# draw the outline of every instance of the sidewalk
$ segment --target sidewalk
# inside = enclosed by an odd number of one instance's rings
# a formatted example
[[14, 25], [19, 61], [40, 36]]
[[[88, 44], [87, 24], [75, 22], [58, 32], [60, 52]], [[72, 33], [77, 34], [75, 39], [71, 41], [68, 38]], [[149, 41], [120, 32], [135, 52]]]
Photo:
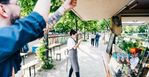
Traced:
[[[103, 62], [102, 54], [104, 53], [106, 49], [106, 45], [104, 45], [101, 43], [100, 43], [98, 48], [94, 47], [90, 45], [90, 41], [86, 42], [82, 42], [79, 49], [78, 48], [78, 53], [80, 68], [80, 73], [81, 77], [106, 77], [106, 74]], [[43, 71], [37, 73], [36, 76], [37, 77], [69, 77], [67, 76], [68, 72], [66, 72], [66, 63], [67, 65], [66, 57], [62, 57], [62, 61], [57, 62], [55, 69]], [[72, 77], [75, 77], [74, 72]], [[63, 54], [62, 56], [64, 56]]]
[[[80, 73], [81, 77], [106, 77], [106, 73], [104, 64], [103, 59], [103, 55], [105, 55], [106, 49], [106, 45], [103, 44], [103, 42], [102, 44], [100, 39], [99, 43], [100, 41], [99, 46], [98, 48], [91, 46], [89, 39], [87, 42], [82, 42], [79, 49], [78, 48], [78, 53], [80, 69]], [[64, 55], [63, 51], [61, 54], [62, 56], [62, 60], [60, 61], [56, 61], [55, 64], [56, 64], [54, 69], [50, 70], [38, 71], [38, 72], [36, 71], [36, 76], [34, 77], [68, 77], [68, 72], [66, 71], [67, 61], [66, 57], [68, 56]], [[28, 69], [26, 69], [25, 74], [25, 76], [23, 77], [29, 77]], [[28, 60], [32, 59], [36, 56], [30, 56], [32, 57], [28, 58], [27, 63], [28, 61]], [[72, 77], [75, 77], [74, 72]], [[38, 66], [35, 67], [37, 67], [36, 69], [37, 71], [38, 67]], [[62, 51], [57, 51], [60, 52]], [[63, 50], [63, 47], [62, 48]]]

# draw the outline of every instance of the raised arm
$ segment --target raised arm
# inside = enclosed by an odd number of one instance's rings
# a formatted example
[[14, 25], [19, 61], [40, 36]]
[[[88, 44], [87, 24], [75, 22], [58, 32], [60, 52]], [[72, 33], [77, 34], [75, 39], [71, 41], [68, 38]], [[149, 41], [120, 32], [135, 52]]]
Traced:
[[35, 6], [33, 11], [39, 13], [42, 17], [43, 15], [43, 17], [45, 20], [46, 22], [48, 20], [48, 16], [50, 8], [51, 0], [38, 0]]
[[51, 26], [53, 26], [64, 14], [66, 12], [70, 10], [76, 6], [77, 4], [77, 0], [66, 0], [64, 3], [54, 14], [50, 15], [48, 16], [50, 16], [48, 20], [48, 24]]

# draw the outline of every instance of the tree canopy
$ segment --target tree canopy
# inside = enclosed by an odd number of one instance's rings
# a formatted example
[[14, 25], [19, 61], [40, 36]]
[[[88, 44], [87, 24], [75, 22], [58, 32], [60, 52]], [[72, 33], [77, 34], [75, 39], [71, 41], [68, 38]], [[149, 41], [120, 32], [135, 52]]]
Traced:
[[[110, 20], [106, 20], [104, 19], [99, 21], [97, 20], [91, 20], [87, 21], [81, 20], [76, 14], [71, 11], [70, 11], [66, 13], [55, 26], [54, 29], [57, 32], [62, 33], [66, 33], [70, 31], [72, 29], [76, 29], [76, 28], [81, 31], [86, 32], [95, 32], [99, 31], [106, 30], [108, 29], [109, 21]], [[21, 16], [25, 16], [29, 14], [33, 9], [33, 8], [35, 5], [37, 1], [38, 0], [19, 0], [18, 2], [21, 6]], [[51, 0], [51, 4], [52, 4], [51, 6], [50, 13], [52, 13], [56, 11], [61, 5], [63, 3], [62, 0]]]

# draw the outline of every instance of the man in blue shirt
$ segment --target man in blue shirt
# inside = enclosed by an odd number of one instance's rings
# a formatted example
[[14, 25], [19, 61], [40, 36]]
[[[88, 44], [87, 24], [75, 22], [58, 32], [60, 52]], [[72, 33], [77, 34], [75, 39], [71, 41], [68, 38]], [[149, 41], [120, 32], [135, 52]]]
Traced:
[[48, 21], [48, 24], [52, 25], [56, 23], [55, 22], [59, 20], [61, 16], [65, 13], [65, 11], [69, 10], [75, 7], [76, 5], [76, 0], [66, 0], [64, 4], [50, 17], [48, 19], [48, 15], [50, 6], [50, 0], [38, 0], [34, 9], [32, 13], [26, 17], [18, 20], [15, 20], [19, 18], [20, 8], [17, 4], [16, 5], [17, 0], [0, 0], [0, 76], [3, 77], [7, 77], [14, 76], [14, 73], [16, 73], [20, 70], [21, 64], [20, 66], [21, 60], [20, 53], [19, 49], [23, 47], [25, 44], [43, 36], [43, 28], [47, 27], [46, 26], [46, 22], [44, 21]]
[[95, 47], [98, 47], [99, 43], [99, 39], [100, 37], [99, 33], [96, 33], [95, 40]]

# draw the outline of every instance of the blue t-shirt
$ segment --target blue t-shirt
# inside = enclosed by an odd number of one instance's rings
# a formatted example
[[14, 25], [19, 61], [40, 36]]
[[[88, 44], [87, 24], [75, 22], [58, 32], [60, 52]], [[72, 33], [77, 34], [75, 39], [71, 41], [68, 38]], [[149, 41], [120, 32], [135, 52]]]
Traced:
[[96, 34], [95, 39], [98, 40], [99, 40], [100, 36], [99, 34]]
[[43, 36], [43, 28], [47, 27], [46, 26], [46, 24], [42, 16], [35, 12], [32, 13], [28, 16], [22, 19], [16, 21], [15, 24], [8, 27], [2, 28], [0, 28], [0, 77], [10, 77], [12, 74], [12, 69], [14, 66], [15, 72], [16, 74], [19, 69], [20, 71], [21, 64], [21, 60], [19, 48], [20, 50], [25, 44]]

